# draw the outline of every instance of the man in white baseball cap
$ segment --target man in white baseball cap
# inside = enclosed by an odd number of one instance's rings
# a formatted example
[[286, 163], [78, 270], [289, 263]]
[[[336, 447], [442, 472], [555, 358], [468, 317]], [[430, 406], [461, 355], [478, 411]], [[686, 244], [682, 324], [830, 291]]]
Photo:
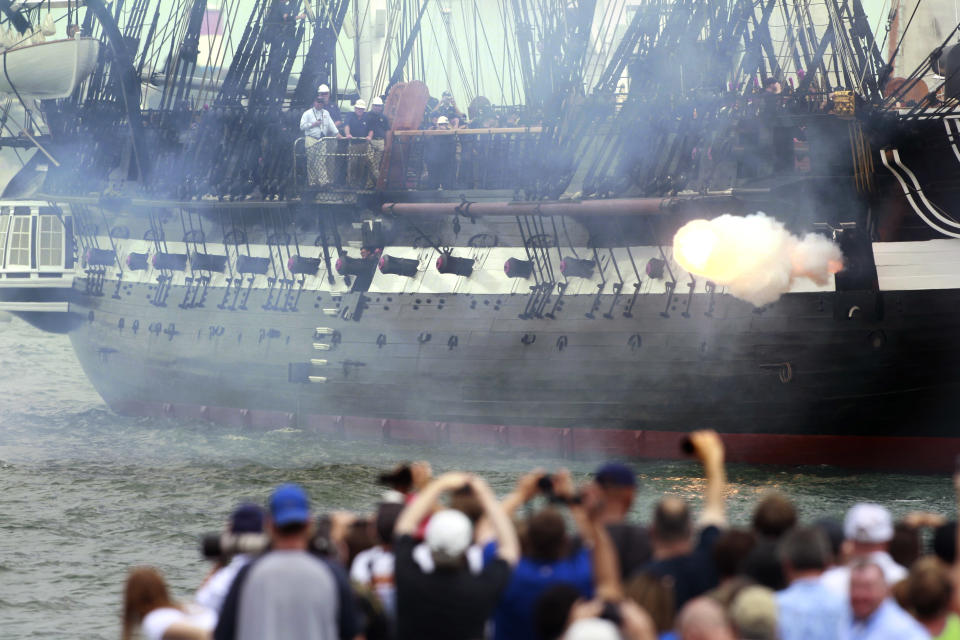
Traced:
[[895, 562], [888, 552], [889, 543], [893, 536], [893, 522], [889, 511], [881, 505], [872, 503], [857, 503], [847, 512], [844, 522], [844, 535], [843, 552], [848, 561], [847, 565], [835, 567], [824, 573], [821, 579], [824, 585], [833, 592], [845, 598], [848, 596], [850, 583], [850, 566], [853, 562], [866, 560], [882, 569], [887, 585], [891, 586], [907, 576], [907, 570]]
[[[462, 473], [446, 473], [427, 485], [404, 509], [395, 525], [395, 577], [397, 592], [397, 638], [484, 638], [484, 628], [509, 580], [511, 571], [519, 556], [519, 544], [512, 524], [487, 483], [478, 477]], [[414, 560], [415, 534], [421, 521], [431, 512], [442, 494], [469, 487], [482, 507], [497, 540], [497, 553], [476, 575], [469, 570], [465, 554], [473, 539], [473, 527], [465, 514], [449, 509], [438, 511], [430, 518], [425, 531], [425, 540], [434, 561], [434, 570], [428, 573]]]

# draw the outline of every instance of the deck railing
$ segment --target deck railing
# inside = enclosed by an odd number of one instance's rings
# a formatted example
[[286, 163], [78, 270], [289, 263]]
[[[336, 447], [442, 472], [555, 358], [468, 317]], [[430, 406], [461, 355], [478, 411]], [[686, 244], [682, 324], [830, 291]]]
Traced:
[[477, 190], [510, 189], [520, 187], [534, 156], [541, 131], [540, 127], [517, 128], [463, 129], [453, 130], [404, 131], [388, 132], [378, 185], [380, 190], [405, 190], [464, 189]]
[[438, 189], [485, 190], [513, 189], [521, 187], [532, 163], [541, 131], [540, 127], [477, 129], [390, 131], [384, 141], [362, 139], [322, 138], [311, 145], [318, 145], [313, 152], [306, 146], [307, 138], [298, 138], [294, 145], [294, 173], [297, 190], [309, 189], [362, 190], [434, 190]]

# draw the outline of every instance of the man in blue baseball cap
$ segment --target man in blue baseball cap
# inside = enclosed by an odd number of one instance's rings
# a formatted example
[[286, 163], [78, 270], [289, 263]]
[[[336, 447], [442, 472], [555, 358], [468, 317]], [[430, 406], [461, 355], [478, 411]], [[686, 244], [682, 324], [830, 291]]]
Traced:
[[225, 601], [214, 636], [215, 640], [281, 640], [291, 638], [302, 640], [330, 640], [352, 638], [356, 632], [352, 599], [335, 572], [327, 563], [307, 551], [313, 531], [308, 497], [303, 488], [295, 484], [285, 484], [275, 489], [269, 500], [268, 530], [272, 549], [246, 567], [238, 574]]
[[652, 547], [646, 527], [625, 521], [633, 503], [637, 484], [635, 474], [629, 466], [616, 462], [609, 462], [596, 469], [593, 482], [586, 488], [587, 498], [593, 500], [601, 510], [600, 521], [605, 524], [618, 553], [622, 578], [625, 578], [650, 560], [652, 553]]

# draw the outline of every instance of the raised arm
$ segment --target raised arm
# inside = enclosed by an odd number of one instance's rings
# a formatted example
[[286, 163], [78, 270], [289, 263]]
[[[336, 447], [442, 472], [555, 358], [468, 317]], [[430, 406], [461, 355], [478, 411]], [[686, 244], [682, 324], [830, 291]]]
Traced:
[[486, 481], [474, 475], [470, 480], [470, 484], [484, 510], [484, 514], [492, 528], [497, 541], [497, 554], [511, 566], [515, 566], [519, 558], [519, 543], [515, 529], [506, 512], [497, 501], [496, 497]]
[[[619, 601], [623, 599], [624, 594], [621, 580], [617, 553], [608, 531], [601, 518], [601, 511], [596, 510], [587, 515], [591, 529], [592, 559], [596, 597], [602, 600], [613, 601]], [[576, 508], [582, 511], [581, 507]]]
[[396, 536], [407, 535], [413, 535], [417, 530], [419, 523], [430, 513], [438, 499], [443, 493], [466, 485], [470, 478], [468, 474], [457, 472], [451, 472], [442, 475], [425, 487], [402, 511], [396, 523], [394, 532]]
[[711, 430], [703, 430], [690, 433], [690, 440], [694, 449], [694, 453], [703, 464], [707, 485], [705, 495], [704, 508], [700, 517], [700, 526], [715, 525], [721, 527], [726, 525], [726, 507], [725, 503], [726, 477], [724, 462], [724, 446], [717, 433]]

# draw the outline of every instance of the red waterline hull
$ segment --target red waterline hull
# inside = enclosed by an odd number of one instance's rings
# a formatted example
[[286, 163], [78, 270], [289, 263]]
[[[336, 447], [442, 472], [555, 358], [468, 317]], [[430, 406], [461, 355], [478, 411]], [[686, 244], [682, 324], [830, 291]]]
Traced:
[[[584, 428], [567, 428], [515, 425], [473, 424], [312, 414], [298, 415], [286, 412], [170, 403], [126, 402], [114, 404], [112, 409], [119, 414], [208, 421], [219, 424], [252, 429], [299, 428], [327, 436], [358, 441], [389, 443], [409, 442], [442, 445], [463, 445], [533, 451], [563, 459], [631, 458], [638, 459], [676, 459], [685, 457], [680, 444], [688, 434], [678, 431]], [[942, 437], [798, 435], [763, 433], [722, 433], [729, 462], [781, 465], [831, 465], [850, 468], [929, 473], [952, 472], [960, 449], [960, 438]]]

